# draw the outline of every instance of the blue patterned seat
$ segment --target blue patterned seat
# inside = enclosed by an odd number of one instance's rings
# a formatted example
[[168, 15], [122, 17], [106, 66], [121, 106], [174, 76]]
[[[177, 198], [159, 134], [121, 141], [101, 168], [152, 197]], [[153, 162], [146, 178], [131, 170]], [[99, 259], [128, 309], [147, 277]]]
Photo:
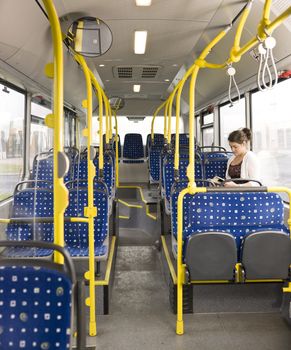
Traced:
[[[94, 205], [97, 209], [97, 215], [94, 219], [94, 221], [95, 256], [104, 259], [107, 257], [108, 251], [108, 239], [109, 231], [108, 222], [109, 218], [108, 203], [108, 195], [103, 186], [103, 189], [94, 190]], [[67, 249], [72, 257], [88, 257], [88, 223], [77, 223], [65, 222], [65, 240]], [[65, 212], [65, 217], [84, 217], [84, 209], [87, 205], [87, 188], [79, 188], [69, 190], [69, 205]]]
[[218, 176], [222, 178], [225, 178], [228, 160], [232, 154], [231, 152], [223, 152], [220, 151], [216, 152], [206, 152], [201, 154], [202, 156], [204, 171], [205, 177], [206, 179], [213, 178], [216, 176]]
[[[163, 194], [163, 198], [165, 199], [165, 209], [167, 214], [170, 215], [170, 205], [171, 191], [175, 180], [174, 163], [174, 155], [170, 154], [164, 158], [162, 183], [161, 190]], [[186, 153], [181, 153], [179, 160], [179, 180], [183, 181], [187, 179], [187, 168], [189, 164], [189, 155]], [[201, 160], [197, 157], [195, 164], [195, 178], [199, 179], [203, 179], [203, 174]], [[197, 184], [199, 186], [202, 184], [198, 181]]]
[[123, 161], [126, 163], [140, 163], [144, 162], [144, 150], [142, 136], [141, 134], [130, 133], [125, 135], [123, 150]]
[[[65, 261], [65, 265], [70, 264], [69, 271], [64, 267], [54, 263], [37, 259], [22, 260], [14, 259], [0, 259], [0, 349], [67, 349], [71, 348], [73, 309], [74, 298], [73, 291], [76, 278], [73, 266], [68, 254], [66, 254]], [[53, 251], [55, 245], [41, 247], [41, 250], [46, 250]], [[0, 247], [6, 247], [5, 242], [0, 242]], [[34, 245], [25, 249], [36, 249]]]
[[[14, 197], [12, 206], [11, 217], [18, 219], [22, 218], [45, 217], [53, 217], [53, 192], [49, 189], [25, 189], [16, 193]], [[25, 223], [25, 219], [23, 222], [16, 223], [8, 223], [6, 230], [6, 236], [8, 240], [19, 241], [29, 241], [34, 240], [48, 242], [53, 242], [53, 223], [37, 222], [37, 220]], [[6, 249], [6, 254], [10, 256], [16, 255], [21, 256], [34, 256], [35, 252], [27, 248], [19, 249], [16, 251], [12, 248]], [[38, 253], [42, 256], [47, 256], [51, 254], [51, 251], [45, 250], [39, 250]]]
[[[284, 206], [281, 198], [278, 194], [262, 192], [207, 192], [209, 193], [197, 194], [193, 196], [187, 194], [184, 198], [183, 213], [184, 211], [183, 226], [183, 238], [186, 244], [190, 236], [196, 233], [210, 231], [216, 231], [229, 233], [234, 236], [238, 250], [240, 250], [241, 243], [245, 236], [253, 232], [269, 230], [273, 230], [290, 234], [287, 228], [284, 224]], [[177, 189], [172, 195], [172, 217], [177, 223], [177, 200], [181, 189]], [[177, 230], [173, 228], [173, 234], [175, 238], [177, 234]]]
[[164, 144], [164, 136], [163, 134], [155, 133], [154, 136], [154, 141], [152, 145], [151, 133], [147, 135], [146, 146], [146, 157], [148, 157], [150, 152], [150, 148], [153, 146], [161, 148], [163, 148]]
[[[254, 261], [254, 255], [246, 252], [248, 267], [251, 271], [255, 270], [257, 274], [250, 276], [261, 278], [277, 278], [282, 276], [268, 275], [269, 271], [267, 264], [264, 273], [260, 270], [262, 266], [256, 263], [263, 260], [265, 252], [269, 252], [265, 260], [274, 255], [269, 253], [276, 244], [282, 248], [282, 242], [289, 242], [289, 231], [284, 224], [284, 206], [281, 198], [278, 194], [262, 192], [208, 192], [192, 195], [186, 194], [184, 198], [183, 207], [183, 258], [190, 271], [191, 278], [201, 280], [213, 279], [232, 280], [234, 276], [234, 266], [240, 257], [240, 251], [246, 237], [261, 233], [260, 237], [262, 244], [254, 250], [255, 244], [251, 244], [251, 252], [256, 251], [258, 256], [261, 249], [261, 259]], [[177, 201], [181, 188], [177, 188], [172, 194], [171, 202], [172, 208], [173, 251], [175, 255], [177, 248], [176, 242], [177, 234]], [[275, 237], [271, 248], [267, 245], [271, 234]], [[285, 258], [291, 262], [291, 253], [287, 254], [285, 249]], [[285, 272], [288, 271], [289, 264], [285, 265]], [[277, 256], [281, 256], [282, 251], [277, 252]], [[285, 240], [281, 241], [282, 235]]]
[[[46, 187], [49, 188], [53, 188], [53, 153], [47, 152], [48, 153], [43, 153], [36, 155], [33, 161], [33, 165], [32, 169], [31, 180], [36, 180], [36, 182], [32, 183], [30, 187], [38, 187], [42, 188]], [[68, 173], [63, 177], [65, 182], [72, 180], [72, 170], [74, 166], [74, 162], [77, 158], [76, 152], [67, 153], [70, 161], [70, 167]]]

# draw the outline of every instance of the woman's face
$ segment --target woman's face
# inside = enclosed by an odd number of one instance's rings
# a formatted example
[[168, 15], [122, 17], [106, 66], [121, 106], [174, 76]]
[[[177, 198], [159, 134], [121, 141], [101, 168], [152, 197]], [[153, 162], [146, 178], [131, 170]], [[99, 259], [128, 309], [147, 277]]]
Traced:
[[247, 151], [247, 147], [246, 142], [244, 142], [241, 144], [234, 142], [229, 142], [230, 147], [232, 151], [235, 156], [240, 156], [244, 155]]

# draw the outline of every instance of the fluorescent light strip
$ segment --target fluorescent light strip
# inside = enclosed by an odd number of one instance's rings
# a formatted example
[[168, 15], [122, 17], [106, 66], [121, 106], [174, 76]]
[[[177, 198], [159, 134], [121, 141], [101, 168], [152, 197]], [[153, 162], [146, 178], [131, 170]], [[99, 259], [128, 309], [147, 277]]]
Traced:
[[152, 1], [153, 0], [135, 0], [136, 2], [136, 6], [150, 6]]
[[147, 31], [135, 31], [134, 46], [134, 50], [135, 54], [144, 54], [146, 49], [147, 33]]
[[140, 93], [141, 86], [142, 85], [133, 85], [133, 91], [138, 93], [139, 91]]

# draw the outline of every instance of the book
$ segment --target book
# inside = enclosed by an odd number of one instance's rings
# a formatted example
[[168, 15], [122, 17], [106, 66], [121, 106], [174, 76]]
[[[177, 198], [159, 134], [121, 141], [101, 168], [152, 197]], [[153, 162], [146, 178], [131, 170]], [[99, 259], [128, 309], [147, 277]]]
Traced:
[[208, 181], [215, 186], [221, 186], [222, 184], [222, 183], [226, 180], [218, 176], [215, 176], [215, 177], [207, 179], [207, 181]]

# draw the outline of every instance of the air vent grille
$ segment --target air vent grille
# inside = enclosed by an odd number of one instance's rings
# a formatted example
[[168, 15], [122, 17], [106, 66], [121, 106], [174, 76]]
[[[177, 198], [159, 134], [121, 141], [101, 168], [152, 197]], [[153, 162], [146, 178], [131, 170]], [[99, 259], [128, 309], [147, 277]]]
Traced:
[[124, 78], [131, 79], [132, 77], [132, 67], [118, 67], [117, 70], [119, 79], [120, 78]]
[[133, 66], [117, 66], [113, 67], [113, 74], [115, 78], [132, 80], [135, 81], [139, 81], [143, 79], [157, 79], [159, 75], [161, 72], [161, 66], [157, 66], [149, 65], [145, 66], [139, 65], [135, 65]]
[[159, 67], [143, 67], [142, 74], [142, 78], [155, 78], [157, 74]]

